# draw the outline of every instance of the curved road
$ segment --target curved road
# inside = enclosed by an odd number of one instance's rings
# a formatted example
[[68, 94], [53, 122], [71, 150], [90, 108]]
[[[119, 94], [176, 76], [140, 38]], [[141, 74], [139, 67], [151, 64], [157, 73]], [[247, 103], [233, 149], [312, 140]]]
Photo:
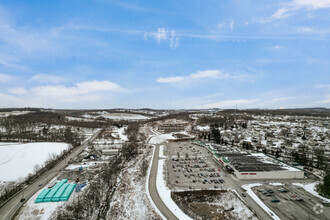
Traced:
[[150, 195], [154, 203], [162, 214], [167, 218], [165, 219], [175, 220], [173, 219], [177, 220], [178, 219], [164, 203], [160, 197], [156, 187], [156, 180], [158, 167], [159, 153], [159, 145], [154, 145], [155, 147], [153, 159], [150, 173], [148, 186]]
[[62, 169], [66, 167], [70, 158], [74, 158], [84, 150], [88, 145], [89, 141], [93, 141], [99, 135], [102, 130], [99, 130], [91, 137], [87, 140], [80, 146], [76, 148], [65, 158], [56, 165], [51, 170], [47, 171], [38, 178], [32, 183], [16, 194], [0, 209], [0, 220], [8, 220], [13, 219], [16, 214], [21, 207], [25, 203], [21, 202], [21, 198], [23, 197], [27, 200], [32, 196], [39, 190], [42, 189], [37, 185], [42, 184], [42, 187], [46, 184], [58, 174]]

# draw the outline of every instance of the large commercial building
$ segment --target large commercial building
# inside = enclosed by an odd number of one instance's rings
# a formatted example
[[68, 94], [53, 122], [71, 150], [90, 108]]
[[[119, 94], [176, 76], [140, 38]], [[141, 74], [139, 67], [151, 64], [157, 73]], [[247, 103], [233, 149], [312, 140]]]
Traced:
[[207, 148], [213, 155], [213, 159], [219, 164], [225, 167], [229, 171], [235, 175], [237, 179], [247, 180], [262, 179], [304, 179], [304, 172], [300, 169], [290, 166], [274, 158], [272, 158], [262, 153], [248, 153], [242, 152], [238, 150], [234, 150], [228, 147], [215, 144], [206, 143], [201, 141], [191, 141], [191, 143]]
[[169, 123], [167, 124], [160, 124], [158, 127], [159, 130], [167, 131], [171, 132], [169, 131], [179, 131], [184, 130], [184, 129], [186, 125], [187, 124], [177, 123]]
[[301, 170], [287, 165], [275, 159], [269, 157], [261, 153], [250, 154], [246, 153], [222, 153], [221, 155], [217, 154], [214, 154], [213, 157], [217, 162], [226, 167], [226, 169], [233, 172], [237, 179], [300, 179], [304, 178], [304, 172]]

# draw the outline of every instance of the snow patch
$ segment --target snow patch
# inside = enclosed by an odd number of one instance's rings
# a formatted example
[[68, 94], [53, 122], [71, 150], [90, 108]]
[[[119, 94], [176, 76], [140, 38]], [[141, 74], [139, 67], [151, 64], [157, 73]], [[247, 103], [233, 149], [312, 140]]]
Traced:
[[281, 183], [269, 183], [269, 185], [278, 186], [283, 186], [285, 184]]
[[165, 204], [177, 218], [181, 220], [186, 219], [192, 219], [184, 213], [171, 198], [171, 193], [170, 189], [167, 188], [164, 176], [163, 169], [165, 162], [162, 158], [159, 162], [158, 166], [156, 182], [157, 190], [162, 200]]
[[317, 191], [315, 191], [316, 185], [320, 183], [321, 182], [315, 182], [313, 183], [306, 184], [298, 183], [293, 183], [291, 184], [297, 186], [301, 187], [308, 192], [316, 197], [320, 198], [321, 199], [330, 203], [330, 199], [328, 199], [320, 195], [319, 195]]
[[166, 146], [162, 145], [161, 144], [159, 151], [159, 157], [166, 157], [164, 154], [164, 147]]
[[160, 215], [163, 220], [167, 219], [163, 216], [163, 215], [159, 210], [158, 208], [153, 201], [149, 192], [149, 183], [151, 170], [152, 164], [154, 158], [155, 146], [153, 146], [152, 156], [151, 158], [151, 162], [149, 164], [145, 186], [147, 196], [152, 206], [157, 213], [158, 214]]

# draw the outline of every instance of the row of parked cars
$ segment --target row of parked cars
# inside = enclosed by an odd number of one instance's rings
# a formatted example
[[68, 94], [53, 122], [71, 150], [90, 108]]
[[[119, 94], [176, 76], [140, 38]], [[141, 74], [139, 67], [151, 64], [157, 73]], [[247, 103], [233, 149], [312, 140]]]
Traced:
[[[272, 189], [258, 189], [259, 192], [263, 193], [266, 197], [270, 197], [273, 196], [274, 192]], [[281, 202], [280, 201], [280, 200], [276, 198], [273, 198], [271, 201], [275, 203]]]
[[[273, 196], [274, 192], [272, 189], [258, 189], [258, 191], [265, 195], [267, 197], [269, 197]], [[303, 201], [303, 199], [298, 196], [294, 195], [293, 194], [290, 198], [290, 200], [297, 201]], [[286, 193], [290, 192], [288, 190], [284, 188], [281, 188], [277, 190], [282, 193]], [[276, 198], [275, 198], [270, 201], [277, 203], [275, 202], [280, 202], [280, 200]], [[285, 198], [285, 200], [288, 200], [288, 198]]]
[[224, 183], [224, 180], [222, 179], [209, 179], [211, 180], [205, 179], [195, 179], [191, 181], [193, 183], [200, 182], [204, 184], [208, 183], [211, 184], [211, 183], [218, 184]]

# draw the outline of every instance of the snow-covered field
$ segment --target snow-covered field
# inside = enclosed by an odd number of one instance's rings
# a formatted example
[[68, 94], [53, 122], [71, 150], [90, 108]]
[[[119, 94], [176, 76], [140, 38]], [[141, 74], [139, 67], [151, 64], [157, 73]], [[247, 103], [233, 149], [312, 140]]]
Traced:
[[121, 143], [123, 143], [129, 140], [128, 139], [127, 135], [125, 135], [125, 133], [126, 127], [119, 128], [115, 127], [114, 129], [113, 127], [113, 131], [116, 137], [116, 135], [117, 135], [119, 139], [115, 139], [113, 142], [116, 144]]
[[145, 120], [151, 118], [143, 115], [136, 114], [120, 113], [110, 113], [108, 114], [103, 115], [101, 116], [108, 119], [117, 120]]
[[210, 126], [199, 126], [199, 125], [195, 127], [195, 130], [203, 131], [207, 131], [210, 130]]
[[148, 142], [151, 144], [159, 144], [165, 142], [167, 140], [175, 139], [175, 137], [173, 137], [171, 133], [167, 133], [169, 134], [162, 134], [151, 137], [150, 141]]
[[265, 212], [269, 213], [272, 218], [276, 220], [282, 220], [269, 208], [263, 203], [253, 191], [252, 188], [257, 186], [261, 186], [263, 184], [257, 183], [252, 183], [254, 184], [250, 184], [242, 185], [242, 188], [246, 190], [247, 194], [250, 195], [261, 208], [264, 209]]
[[0, 148], [0, 181], [15, 181], [19, 179], [24, 178], [30, 173], [34, 173], [34, 167], [37, 165], [42, 166], [47, 159], [49, 159], [49, 154], [54, 154], [58, 155], [63, 151], [69, 148], [69, 145], [65, 143], [54, 143], [43, 142], [39, 143], [1, 143]]
[[101, 112], [94, 112], [93, 115], [86, 114], [82, 116], [85, 118], [89, 118], [89, 119], [93, 118], [102, 117], [106, 119], [117, 120], [145, 120], [150, 119], [150, 117], [138, 114], [120, 113], [109, 113], [105, 111]]
[[11, 112], [0, 112], [0, 117], [7, 117], [13, 115], [21, 115], [26, 114], [32, 112], [30, 111], [13, 111]]
[[78, 117], [74, 117], [66, 116], [65, 118], [69, 121], [77, 121], [90, 122], [94, 122], [95, 120], [94, 119], [82, 118]]
[[190, 137], [191, 137], [191, 135], [184, 131], [180, 132], [175, 132], [171, 133], [161, 134], [158, 132], [157, 133], [153, 132], [157, 135], [152, 136], [150, 139], [149, 143], [152, 144], [158, 144], [163, 143], [168, 140], [178, 139], [172, 135], [177, 134], [181, 134], [186, 135]]

